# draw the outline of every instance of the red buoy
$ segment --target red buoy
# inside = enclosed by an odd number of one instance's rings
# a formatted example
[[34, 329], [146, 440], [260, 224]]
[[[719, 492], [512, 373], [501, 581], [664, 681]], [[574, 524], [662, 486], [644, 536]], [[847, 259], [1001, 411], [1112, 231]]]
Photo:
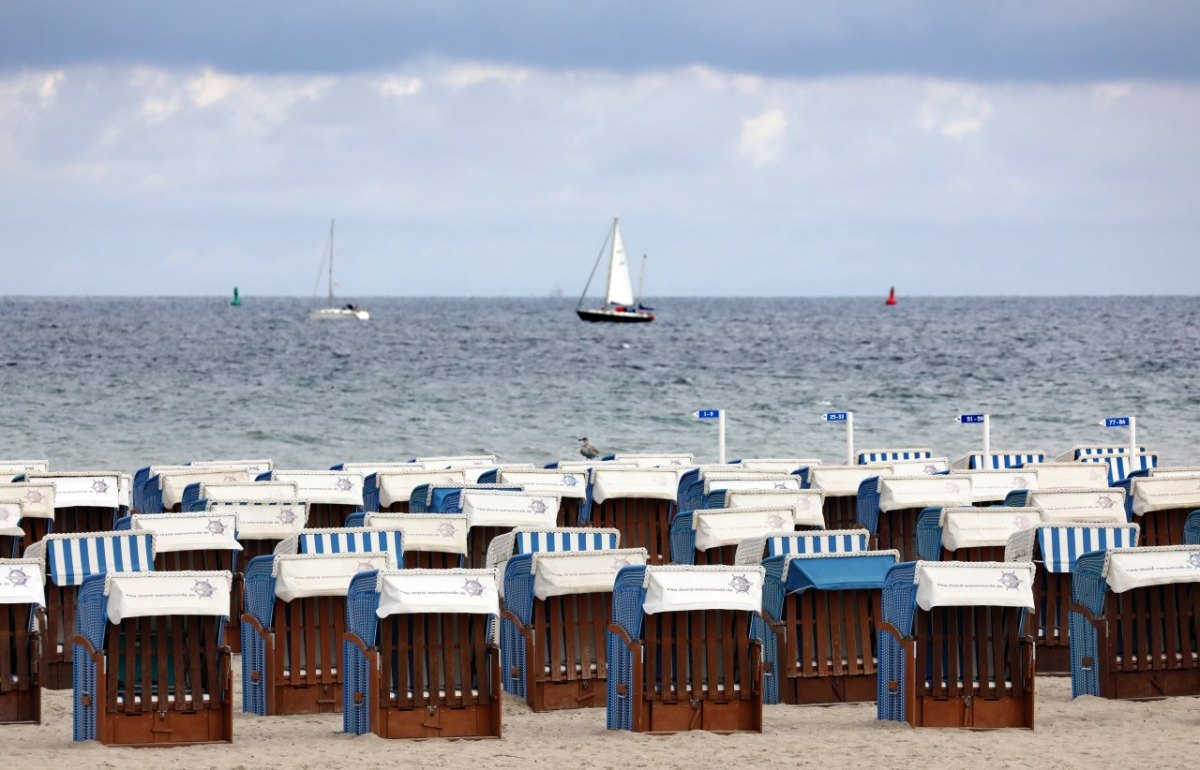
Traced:
[[890, 288], [889, 295], [885, 301], [885, 305], [889, 306], [893, 306], [897, 305], [897, 301], [895, 295], [895, 291], [894, 286]]

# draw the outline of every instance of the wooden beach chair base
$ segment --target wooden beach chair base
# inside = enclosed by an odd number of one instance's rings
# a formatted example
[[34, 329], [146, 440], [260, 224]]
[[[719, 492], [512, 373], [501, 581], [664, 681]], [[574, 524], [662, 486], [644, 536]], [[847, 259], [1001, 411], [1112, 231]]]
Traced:
[[605, 634], [612, 614], [610, 593], [604, 592], [551, 597], [534, 602], [531, 626], [523, 626], [515, 614], [507, 611], [503, 616], [518, 627], [520, 636], [516, 642], [524, 646], [526, 672], [515, 666], [512, 675], [526, 681], [526, 699], [532, 711], [541, 712], [606, 706], [608, 666]]
[[874, 702], [877, 696], [877, 677], [874, 673], [854, 676], [834, 676], [815, 678], [790, 677], [780, 681], [780, 702], [787, 704], [802, 705], [828, 705], [844, 703], [863, 703]]
[[53, 530], [54, 534], [66, 534], [113, 531], [115, 522], [114, 509], [102, 507], [78, 506], [56, 509]]
[[1140, 525], [1141, 531], [1139, 542], [1139, 546], [1155, 546], [1178, 545], [1185, 543], [1184, 525], [1188, 516], [1195, 507], [1180, 509], [1153, 511], [1141, 516], [1133, 516], [1134, 521]]
[[880, 615], [880, 591], [867, 589], [832, 591], [810, 591], [785, 597], [782, 619], [770, 622], [770, 629], [775, 635], [778, 660], [776, 664], [780, 702], [790, 704], [823, 704], [874, 702], [877, 696], [876, 618]]
[[41, 687], [37, 662], [40, 633], [31, 630], [31, 616], [36, 612], [31, 605], [7, 604], [0, 606], [0, 685], [0, 724], [30, 723], [41, 724]]
[[855, 529], [863, 527], [857, 520], [857, 501], [855, 496], [825, 497], [823, 505], [823, 516], [826, 529], [834, 530]]
[[75, 619], [78, 586], [58, 586], [47, 583], [46, 588], [46, 629], [43, 639], [39, 669], [42, 687], [52, 690], [69, 690], [74, 687], [71, 639], [75, 631]]
[[[169, 710], [134, 713], [107, 713], [103, 710], [98, 711], [97, 738], [105, 745], [136, 747], [163, 747], [232, 742], [232, 709], [231, 704], [225, 709], [200, 708], [194, 711]], [[227, 686], [232, 692], [232, 674], [228, 674]], [[100, 686], [104, 686], [104, 675], [100, 674]]]
[[[256, 617], [248, 613], [242, 617], [266, 643], [263, 677], [266, 697], [266, 715], [297, 715], [331, 713], [341, 713], [343, 709], [343, 681], [341, 643], [345, 635], [345, 598], [338, 596], [322, 596], [295, 599], [289, 603], [276, 599], [273, 630], [269, 631], [263, 628]], [[252, 686], [259, 681], [259, 672], [251, 674], [254, 681], [243, 684]]]
[[27, 683], [14, 683], [14, 689], [0, 692], [0, 724], [41, 724], [41, 697], [40, 686], [35, 682]]
[[919, 560], [916, 546], [917, 522], [923, 509], [918, 508], [887, 511], [880, 510], [874, 548], [880, 550], [898, 550], [900, 562]]
[[670, 520], [674, 503], [666, 500], [631, 498], [617, 498], [594, 504], [589, 525], [600, 528], [615, 528], [619, 531], [622, 548], [646, 548], [648, 555], [648, 564], [653, 565], [670, 563]]

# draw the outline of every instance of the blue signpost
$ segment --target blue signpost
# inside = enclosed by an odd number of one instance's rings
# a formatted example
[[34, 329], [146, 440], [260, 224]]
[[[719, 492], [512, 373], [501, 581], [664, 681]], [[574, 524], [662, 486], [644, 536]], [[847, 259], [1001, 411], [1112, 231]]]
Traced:
[[1129, 428], [1130, 457], [1136, 457], [1139, 453], [1139, 449], [1136, 438], [1136, 418], [1133, 416], [1122, 416], [1118, 417], [1109, 417], [1104, 419], [1101, 423], [1104, 428], [1125, 427]]
[[990, 415], [977, 413], [975, 414], [961, 414], [956, 417], [956, 422], [963, 424], [980, 424], [983, 428], [983, 467], [992, 468], [990, 453]]
[[719, 463], [723, 464], [726, 462], [725, 439], [725, 418], [724, 411], [719, 409], [702, 409], [692, 413], [692, 416], [700, 420], [716, 420], [718, 425]]
[[822, 418], [825, 422], [845, 423], [847, 430], [847, 464], [854, 464], [854, 444], [853, 421], [854, 412], [850, 411], [826, 412]]

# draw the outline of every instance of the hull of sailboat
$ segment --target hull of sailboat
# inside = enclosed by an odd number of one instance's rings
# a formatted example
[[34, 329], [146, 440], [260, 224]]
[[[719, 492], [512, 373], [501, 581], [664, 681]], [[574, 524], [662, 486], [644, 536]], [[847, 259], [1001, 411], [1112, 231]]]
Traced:
[[364, 321], [369, 320], [370, 316], [369, 312], [364, 310], [353, 310], [345, 308], [320, 308], [309, 311], [309, 318], [313, 320], [355, 320]]
[[617, 310], [601, 308], [599, 309], [577, 309], [576, 313], [581, 320], [592, 322], [630, 323], [643, 323], [655, 320], [655, 314], [643, 311]]

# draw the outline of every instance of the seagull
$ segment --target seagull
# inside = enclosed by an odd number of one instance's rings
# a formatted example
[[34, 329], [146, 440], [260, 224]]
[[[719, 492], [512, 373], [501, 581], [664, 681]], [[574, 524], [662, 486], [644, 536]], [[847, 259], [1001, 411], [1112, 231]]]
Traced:
[[584, 437], [579, 439], [581, 443], [580, 454], [587, 459], [594, 459], [600, 455], [599, 450], [589, 442], [587, 438]]

